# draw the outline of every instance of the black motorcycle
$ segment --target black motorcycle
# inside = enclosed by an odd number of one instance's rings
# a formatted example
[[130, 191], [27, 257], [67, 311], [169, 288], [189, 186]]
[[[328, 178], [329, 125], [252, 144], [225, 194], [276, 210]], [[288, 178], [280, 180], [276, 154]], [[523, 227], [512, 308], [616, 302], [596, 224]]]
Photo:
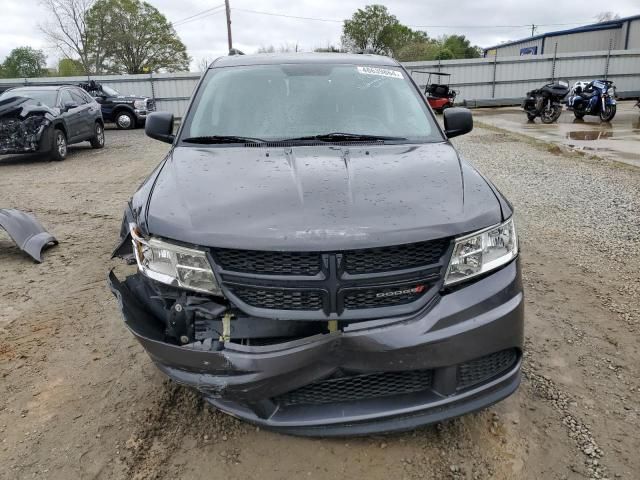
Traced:
[[534, 121], [536, 117], [540, 116], [542, 123], [549, 124], [554, 122], [560, 117], [562, 110], [562, 104], [563, 100], [569, 92], [569, 83], [562, 81], [546, 84], [541, 88], [527, 92], [527, 95], [522, 105], [529, 121]]

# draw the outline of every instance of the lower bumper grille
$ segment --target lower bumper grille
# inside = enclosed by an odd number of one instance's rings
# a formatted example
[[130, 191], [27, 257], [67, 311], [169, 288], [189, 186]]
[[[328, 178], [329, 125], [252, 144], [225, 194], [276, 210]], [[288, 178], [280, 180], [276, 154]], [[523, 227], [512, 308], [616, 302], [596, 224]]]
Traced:
[[[423, 392], [431, 389], [435, 370], [424, 370], [373, 373], [321, 380], [274, 398], [277, 403], [284, 406], [301, 405], [316, 405], [355, 401], [413, 393]], [[480, 385], [506, 372], [514, 366], [518, 359], [517, 349], [508, 349], [466, 362], [458, 365], [457, 391]]]
[[462, 390], [486, 381], [510, 369], [516, 363], [518, 355], [516, 349], [509, 349], [498, 352], [464, 363], [459, 366], [458, 379], [458, 389]]
[[432, 370], [417, 370], [415, 371], [373, 373], [347, 377], [335, 378], [316, 382], [278, 397], [277, 401], [284, 405], [311, 405], [344, 402], [418, 392], [430, 389], [432, 377]]

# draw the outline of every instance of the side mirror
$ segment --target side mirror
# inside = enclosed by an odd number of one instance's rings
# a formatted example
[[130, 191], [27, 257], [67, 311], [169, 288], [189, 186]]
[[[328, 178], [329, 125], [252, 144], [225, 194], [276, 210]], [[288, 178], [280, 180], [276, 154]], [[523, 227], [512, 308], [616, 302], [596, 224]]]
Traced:
[[145, 124], [145, 134], [151, 138], [162, 141], [166, 143], [173, 143], [175, 136], [173, 133], [174, 119], [174, 115], [168, 112], [153, 112], [148, 115]]
[[68, 111], [74, 108], [78, 108], [78, 104], [74, 102], [66, 102], [63, 107], [63, 111], [67, 112]]
[[443, 116], [444, 118], [444, 127], [445, 133], [449, 139], [450, 138], [468, 133], [473, 130], [473, 119], [471, 111], [467, 108], [453, 107], [444, 110]]

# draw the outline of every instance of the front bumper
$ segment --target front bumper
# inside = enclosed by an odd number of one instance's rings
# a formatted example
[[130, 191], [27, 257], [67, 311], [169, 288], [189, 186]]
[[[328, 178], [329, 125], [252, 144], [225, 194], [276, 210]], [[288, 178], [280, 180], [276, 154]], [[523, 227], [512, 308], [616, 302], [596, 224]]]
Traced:
[[[205, 341], [180, 346], [164, 342], [162, 332], [152, 325], [158, 324], [130, 288], [111, 274], [111, 288], [119, 301], [126, 324], [161, 370], [175, 381], [199, 389], [210, 403], [227, 413], [267, 428], [291, 434], [327, 436], [357, 435], [403, 430], [457, 416], [489, 406], [514, 392], [520, 383], [520, 366], [523, 341], [523, 297], [519, 263], [518, 259], [493, 274], [440, 296], [436, 304], [408, 319], [352, 323], [341, 332], [323, 334], [272, 345], [250, 347], [227, 341], [222, 350], [212, 351]], [[429, 371], [432, 379], [430, 386], [422, 391], [343, 402], [330, 402], [306, 405], [287, 405], [278, 400], [288, 393], [331, 377], [357, 376], [371, 373]], [[503, 351], [514, 351], [513, 362], [505, 369], [479, 383], [460, 388], [460, 366], [472, 364], [476, 360]]]
[[136, 118], [137, 121], [140, 122], [145, 122], [149, 112], [147, 110], [143, 110], [135, 109], [134, 111]]

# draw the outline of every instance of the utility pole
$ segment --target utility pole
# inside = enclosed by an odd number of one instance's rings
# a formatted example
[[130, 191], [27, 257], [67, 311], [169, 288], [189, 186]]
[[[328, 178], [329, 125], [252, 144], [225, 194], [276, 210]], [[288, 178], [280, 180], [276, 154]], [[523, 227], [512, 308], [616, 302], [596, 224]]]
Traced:
[[227, 23], [228, 45], [229, 51], [231, 51], [233, 47], [232, 44], [231, 22], [229, 0], [225, 0], [226, 15]]

